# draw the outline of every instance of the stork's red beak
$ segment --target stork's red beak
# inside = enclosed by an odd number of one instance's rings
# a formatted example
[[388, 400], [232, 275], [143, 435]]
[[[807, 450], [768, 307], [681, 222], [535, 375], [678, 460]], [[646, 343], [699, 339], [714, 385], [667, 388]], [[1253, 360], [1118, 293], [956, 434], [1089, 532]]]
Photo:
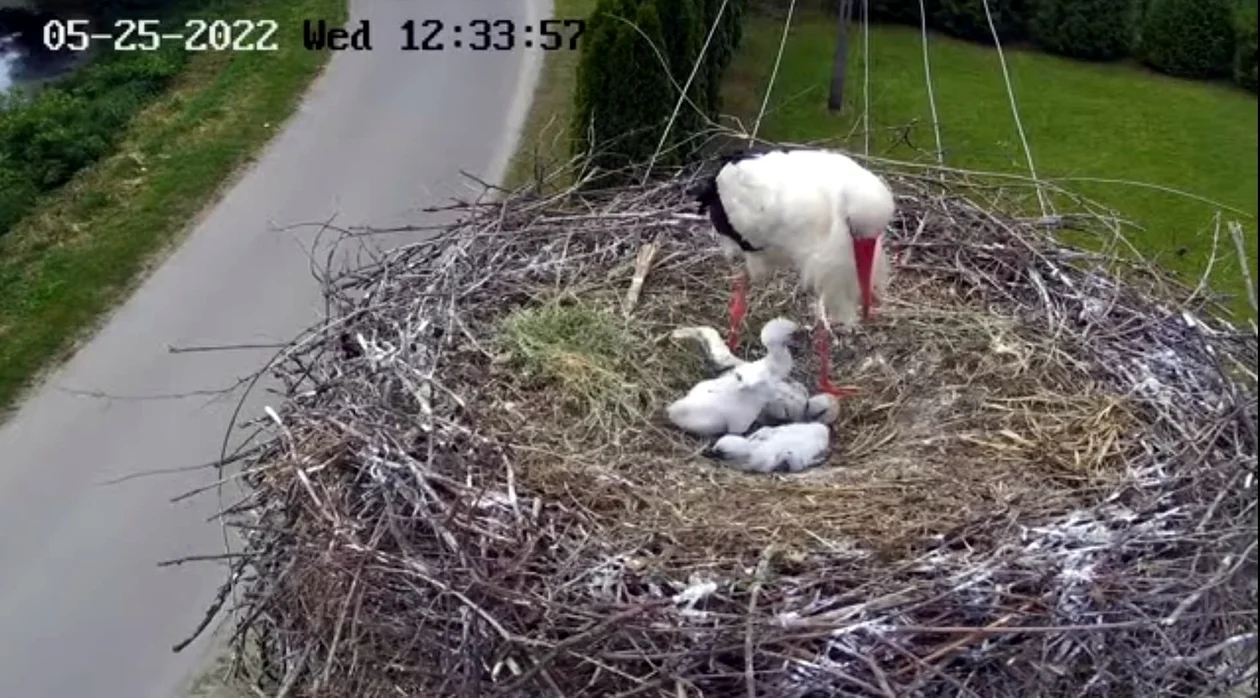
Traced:
[[853, 245], [858, 277], [860, 286], [863, 315], [863, 320], [868, 320], [870, 316], [870, 311], [876, 301], [873, 297], [873, 293], [871, 284], [873, 267], [876, 255], [882, 236], [871, 238], [853, 238]]

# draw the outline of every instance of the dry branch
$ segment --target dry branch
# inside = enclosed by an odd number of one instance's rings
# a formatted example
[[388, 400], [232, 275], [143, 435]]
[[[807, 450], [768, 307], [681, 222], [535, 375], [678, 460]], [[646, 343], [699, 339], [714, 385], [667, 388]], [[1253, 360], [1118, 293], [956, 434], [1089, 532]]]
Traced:
[[[1214, 696], [1247, 677], [1256, 637], [1256, 405], [1253, 380], [1257, 338], [1214, 318], [1211, 299], [1142, 264], [1066, 247], [1033, 222], [1005, 213], [1030, 192], [1016, 183], [920, 169], [886, 172], [901, 204], [891, 243], [900, 264], [890, 301], [876, 324], [842, 341], [850, 360], [840, 368], [864, 393], [846, 402], [836, 428], [843, 441], [829, 466], [800, 476], [760, 477], [725, 471], [694, 457], [698, 443], [661, 426], [656, 411], [701, 374], [690, 349], [662, 340], [674, 328], [722, 321], [728, 269], [686, 193], [692, 174], [614, 190], [511, 195], [499, 201], [460, 204], [462, 218], [440, 234], [326, 281], [331, 317], [276, 369], [289, 395], [270, 416], [272, 440], [247, 460], [252, 495], [231, 517], [249, 543], [236, 568], [240, 649], [253, 642], [263, 662], [252, 678], [271, 696], [281, 684], [289, 696], [824, 696], [830, 695], [1119, 696]], [[808, 317], [808, 302], [780, 277], [754, 293], [754, 324], [786, 311]], [[1113, 242], [1123, 225], [1087, 204], [1062, 220]]]

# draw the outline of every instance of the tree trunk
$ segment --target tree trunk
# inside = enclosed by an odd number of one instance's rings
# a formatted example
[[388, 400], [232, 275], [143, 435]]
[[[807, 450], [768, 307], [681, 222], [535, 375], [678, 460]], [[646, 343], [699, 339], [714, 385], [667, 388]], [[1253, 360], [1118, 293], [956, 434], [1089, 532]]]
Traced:
[[852, 0], [840, 0], [839, 5], [837, 36], [837, 42], [833, 62], [833, 69], [828, 100], [828, 110], [834, 114], [841, 113], [843, 103], [845, 80], [847, 69], [848, 45], [848, 39]]

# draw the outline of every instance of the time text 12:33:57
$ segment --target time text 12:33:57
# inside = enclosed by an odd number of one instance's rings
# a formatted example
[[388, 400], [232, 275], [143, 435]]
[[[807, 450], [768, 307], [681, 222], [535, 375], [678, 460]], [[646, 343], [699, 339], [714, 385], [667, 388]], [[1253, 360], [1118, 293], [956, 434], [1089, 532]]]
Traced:
[[586, 21], [579, 19], [543, 19], [536, 26], [507, 19], [488, 20], [476, 19], [462, 23], [445, 24], [442, 20], [428, 19], [423, 21], [409, 20], [401, 25], [404, 36], [403, 50], [441, 51], [450, 48], [458, 49], [467, 48], [476, 51], [496, 50], [501, 51], [511, 50], [519, 46], [527, 49], [537, 47], [550, 51], [565, 49], [576, 50], [579, 36], [583, 33]]

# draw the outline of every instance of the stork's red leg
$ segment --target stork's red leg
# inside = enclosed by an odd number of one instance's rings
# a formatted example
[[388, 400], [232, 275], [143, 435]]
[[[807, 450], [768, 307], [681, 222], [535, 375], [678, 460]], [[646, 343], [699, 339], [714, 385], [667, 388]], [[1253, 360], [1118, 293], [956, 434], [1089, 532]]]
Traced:
[[850, 397], [855, 395], [859, 392], [852, 388], [846, 388], [833, 385], [829, 376], [831, 369], [831, 333], [820, 319], [815, 323], [814, 332], [815, 348], [819, 363], [819, 391], [838, 397]]
[[728, 336], [728, 347], [733, 353], [739, 347], [742, 327], [747, 308], [746, 298], [748, 283], [748, 273], [746, 268], [739, 270], [734, 280], [730, 302], [730, 326]]

